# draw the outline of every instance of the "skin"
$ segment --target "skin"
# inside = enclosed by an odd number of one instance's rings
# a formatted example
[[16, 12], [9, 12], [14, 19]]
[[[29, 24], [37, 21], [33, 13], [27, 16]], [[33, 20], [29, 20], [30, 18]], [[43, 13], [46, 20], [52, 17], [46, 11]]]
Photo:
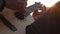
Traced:
[[27, 4], [27, 0], [5, 0], [6, 2], [6, 7], [11, 9], [14, 10], [18, 10], [20, 14], [24, 14], [25, 13], [25, 9]]

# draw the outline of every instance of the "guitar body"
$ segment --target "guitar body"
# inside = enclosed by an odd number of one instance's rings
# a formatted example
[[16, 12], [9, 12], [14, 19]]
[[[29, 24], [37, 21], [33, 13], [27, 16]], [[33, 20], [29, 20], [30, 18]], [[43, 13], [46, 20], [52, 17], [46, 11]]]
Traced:
[[15, 11], [7, 8], [5, 7], [2, 13], [0, 13], [4, 15], [3, 16], [12, 24], [17, 28], [17, 31], [11, 31], [8, 27], [3, 24], [1, 20], [0, 21], [1, 22], [0, 25], [0, 34], [26, 34], [26, 26], [32, 24], [34, 21], [33, 17], [30, 15], [29, 15], [22, 20], [18, 19], [14, 16]]

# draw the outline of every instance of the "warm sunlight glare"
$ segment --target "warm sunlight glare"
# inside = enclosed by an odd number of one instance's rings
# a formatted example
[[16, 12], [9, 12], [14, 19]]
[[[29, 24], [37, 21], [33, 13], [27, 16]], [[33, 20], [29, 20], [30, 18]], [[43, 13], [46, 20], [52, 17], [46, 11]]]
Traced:
[[60, 1], [60, 0], [28, 0], [27, 4], [28, 3], [27, 7], [28, 6], [29, 6], [35, 3], [36, 2], [41, 2], [41, 4], [43, 4], [48, 7], [50, 7], [56, 3], [56, 2]]

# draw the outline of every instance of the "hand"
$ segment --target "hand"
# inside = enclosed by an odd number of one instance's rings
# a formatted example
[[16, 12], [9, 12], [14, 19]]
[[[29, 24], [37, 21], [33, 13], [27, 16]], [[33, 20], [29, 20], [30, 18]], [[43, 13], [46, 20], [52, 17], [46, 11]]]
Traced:
[[14, 10], [18, 10], [20, 14], [21, 14], [25, 13], [25, 9], [27, 4], [27, 0], [6, 0], [6, 7], [11, 9]]

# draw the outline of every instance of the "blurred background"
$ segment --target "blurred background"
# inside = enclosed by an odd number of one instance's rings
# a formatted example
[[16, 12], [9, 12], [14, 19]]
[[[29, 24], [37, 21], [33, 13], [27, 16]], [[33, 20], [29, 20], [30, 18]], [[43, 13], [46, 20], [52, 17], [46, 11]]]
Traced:
[[35, 2], [41, 2], [41, 4], [43, 4], [47, 7], [51, 7], [53, 5], [57, 2], [60, 1], [60, 0], [28, 0], [27, 4], [28, 2], [27, 6], [33, 5]]
[[[50, 7], [52, 7], [56, 2], [60, 1], [60, 0], [28, 0], [27, 3], [27, 7], [31, 6], [32, 5], [36, 3], [34, 2], [39, 2], [44, 5], [45, 5], [47, 9]], [[37, 11], [41, 12], [41, 10], [39, 10]], [[33, 13], [32, 11], [31, 16]]]

